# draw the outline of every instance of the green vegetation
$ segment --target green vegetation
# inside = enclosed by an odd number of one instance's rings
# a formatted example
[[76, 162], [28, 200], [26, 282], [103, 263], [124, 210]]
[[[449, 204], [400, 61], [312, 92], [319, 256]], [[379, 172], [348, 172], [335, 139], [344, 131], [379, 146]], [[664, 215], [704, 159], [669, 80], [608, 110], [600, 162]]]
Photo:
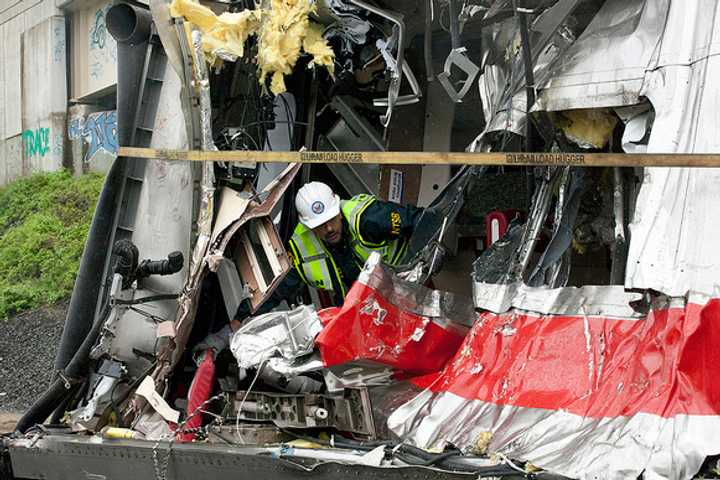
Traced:
[[103, 183], [103, 176], [99, 174], [88, 174], [76, 179], [66, 171], [46, 174], [38, 174], [15, 182], [0, 190], [0, 319], [22, 311], [53, 303], [69, 296], [72, 289], [97, 199]]

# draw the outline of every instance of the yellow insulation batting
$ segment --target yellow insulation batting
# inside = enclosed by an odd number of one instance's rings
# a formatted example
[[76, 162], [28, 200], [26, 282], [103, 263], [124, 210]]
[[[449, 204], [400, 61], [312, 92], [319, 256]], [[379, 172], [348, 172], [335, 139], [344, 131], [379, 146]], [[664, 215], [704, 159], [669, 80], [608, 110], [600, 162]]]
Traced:
[[599, 109], [580, 109], [558, 112], [556, 116], [556, 122], [563, 130], [569, 140], [577, 144], [583, 148], [593, 148], [598, 149], [603, 148], [608, 142], [618, 121], [618, 117], [609, 110]]
[[171, 16], [181, 17], [197, 26], [203, 35], [202, 47], [208, 61], [214, 64], [216, 57], [229, 55], [239, 57], [244, 56], [244, 45], [250, 35], [256, 35], [258, 39], [258, 51], [256, 59], [258, 66], [260, 84], [264, 87], [267, 77], [271, 76], [271, 92], [276, 95], [286, 91], [284, 76], [291, 73], [300, 55], [304, 52], [312, 56], [311, 65], [322, 65], [332, 74], [334, 70], [334, 53], [322, 35], [322, 27], [309, 19], [309, 15], [315, 11], [315, 5], [305, 0], [272, 0], [269, 8], [261, 8], [233, 13], [224, 13], [218, 16], [208, 8], [190, 0], [173, 0], [171, 7]]

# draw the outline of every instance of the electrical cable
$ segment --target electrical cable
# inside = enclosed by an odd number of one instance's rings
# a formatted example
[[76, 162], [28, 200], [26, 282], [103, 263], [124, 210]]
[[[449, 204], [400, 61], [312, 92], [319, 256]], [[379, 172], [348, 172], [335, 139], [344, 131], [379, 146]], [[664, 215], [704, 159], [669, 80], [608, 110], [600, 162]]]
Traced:
[[[258, 367], [255, 376], [252, 381], [241, 402], [237, 409], [235, 426], [236, 430], [236, 433], [242, 442], [242, 437], [240, 434], [240, 430], [239, 426], [240, 422], [240, 416], [244, 405], [255, 384], [259, 377], [266, 362], [264, 360]], [[243, 444], [245, 443], [243, 440]]]

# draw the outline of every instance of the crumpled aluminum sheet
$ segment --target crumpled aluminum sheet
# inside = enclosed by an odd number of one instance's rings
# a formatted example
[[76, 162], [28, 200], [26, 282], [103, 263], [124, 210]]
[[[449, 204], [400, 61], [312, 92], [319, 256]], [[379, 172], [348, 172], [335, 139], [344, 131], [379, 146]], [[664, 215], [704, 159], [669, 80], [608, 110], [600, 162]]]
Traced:
[[[401, 280], [382, 264], [380, 254], [373, 253], [368, 259], [357, 281], [374, 290], [389, 302], [405, 312], [427, 317], [432, 317], [434, 321], [444, 324], [451, 323], [467, 327], [472, 326], [475, 317], [472, 305], [466, 298], [453, 293], [428, 288]], [[443, 318], [448, 321], [435, 320]]]
[[531, 287], [519, 282], [508, 284], [496, 284], [473, 282], [474, 301], [476, 308], [485, 310], [495, 313], [504, 313], [514, 308], [542, 314], [563, 315], [572, 314], [576, 312], [583, 312], [587, 315], [600, 316], [612, 318], [641, 318], [643, 315], [632, 308], [630, 303], [639, 302], [643, 297], [641, 293], [626, 292], [623, 286], [593, 286], [556, 288], [552, 289], [543, 287]]
[[253, 368], [275, 356], [280, 356], [286, 360], [293, 360], [301, 356], [309, 354], [313, 351], [315, 338], [322, 328], [319, 317], [312, 306], [300, 306], [290, 311], [270, 312], [245, 321], [241, 327], [233, 335], [230, 342], [230, 348], [240, 367], [246, 369]]
[[[649, 288], [674, 296], [683, 296], [692, 291], [715, 295], [718, 290], [717, 273], [720, 269], [720, 251], [717, 247], [720, 229], [716, 214], [720, 207], [717, 189], [720, 171], [710, 168], [646, 168], [630, 229], [631, 233], [625, 284], [629, 288]], [[717, 106], [720, 96], [717, 80], [720, 75], [720, 5], [716, 2], [689, 2], [671, 1], [662, 39], [641, 92], [654, 106], [655, 118], [647, 147], [647, 153], [720, 153], [720, 123], [717, 117]]]
[[720, 454], [720, 386], [711, 372], [719, 362], [716, 345], [720, 338], [720, 299], [695, 296], [687, 304], [681, 299], [655, 303], [643, 321], [581, 315], [530, 315], [514, 310], [502, 315], [483, 313], [455, 356], [439, 375], [429, 375], [411, 380], [424, 391], [394, 411], [388, 421], [389, 429], [405, 441], [425, 449], [441, 449], [449, 443], [469, 452], [491, 431], [488, 454], [501, 453], [511, 458], [529, 462], [557, 474], [580, 479], [617, 479], [636, 478], [642, 473], [645, 479], [690, 479], [708, 455]]
[[[494, 132], [508, 131], [523, 136], [527, 119], [527, 101], [522, 51], [519, 41], [519, 31], [516, 18], [510, 18], [493, 27], [489, 49], [496, 51], [505, 51], [504, 61], [493, 65], [485, 65], [483, 73], [479, 78], [478, 85], [485, 115], [486, 124], [484, 129], [468, 147], [467, 151], [478, 152], [487, 150], [487, 135]], [[562, 26], [551, 38], [548, 44], [538, 55], [533, 67], [535, 85], [543, 85], [550, 75], [553, 66], [571, 46], [575, 40], [571, 31]]]
[[[666, 44], [662, 39], [670, 0], [607, 0], [579, 38], [562, 56], [562, 61], [556, 63], [545, 83], [540, 83], [541, 87], [535, 110], [558, 111], [575, 109], [613, 107], [632, 105], [639, 103], [646, 70], [650, 65], [655, 50], [659, 43]], [[711, 18], [705, 7], [696, 2], [675, 2], [679, 8], [690, 7], [704, 10], [706, 17]], [[688, 25], [679, 26], [684, 33], [690, 31]], [[673, 49], [686, 41], [666, 45]]]
[[322, 310], [318, 312], [325, 327], [316, 340], [323, 361], [326, 367], [346, 364], [351, 362], [364, 361], [389, 367], [405, 374], [416, 375], [439, 371], [458, 348], [476, 315], [470, 301], [446, 292], [435, 291], [400, 280], [382, 265], [380, 255], [374, 252], [367, 261], [359, 277], [346, 296], [342, 307]]
[[717, 213], [720, 209], [718, 190], [720, 183], [720, 169], [694, 169], [646, 168], [633, 219], [629, 227], [631, 232], [625, 283], [625, 288], [640, 289], [649, 288], [673, 296], [684, 296], [690, 292], [698, 292], [710, 295], [720, 294], [718, 275], [720, 271], [720, 252], [716, 243], [720, 237], [720, 223], [717, 219]]

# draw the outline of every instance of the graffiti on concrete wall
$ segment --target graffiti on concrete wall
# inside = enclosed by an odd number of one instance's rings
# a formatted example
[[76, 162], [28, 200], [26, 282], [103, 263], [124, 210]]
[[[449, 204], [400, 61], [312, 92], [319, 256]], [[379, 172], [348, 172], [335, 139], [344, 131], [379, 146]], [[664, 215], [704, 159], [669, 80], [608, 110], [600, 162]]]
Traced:
[[50, 150], [50, 128], [38, 128], [34, 130], [26, 130], [22, 132], [22, 140], [26, 158], [37, 156], [44, 157]]
[[101, 88], [113, 83], [116, 75], [117, 51], [117, 44], [107, 30], [106, 23], [106, 14], [112, 4], [109, 4], [96, 10], [92, 15], [90, 20], [89, 39], [89, 74], [92, 80], [98, 83], [97, 88]]
[[107, 36], [107, 30], [105, 22], [106, 9], [98, 9], [95, 13], [95, 18], [90, 31], [90, 49], [104, 49], [106, 44]]
[[56, 63], [60, 63], [64, 59], [65, 53], [65, 30], [64, 25], [55, 25], [53, 28], [53, 61]]
[[103, 151], [116, 156], [118, 151], [117, 126], [117, 115], [116, 111], [103, 111], [89, 114], [86, 118], [80, 116], [71, 119], [68, 130], [69, 138], [72, 140], [82, 139], [88, 146], [87, 150], [84, 157], [84, 162], [88, 164], [98, 152]]

